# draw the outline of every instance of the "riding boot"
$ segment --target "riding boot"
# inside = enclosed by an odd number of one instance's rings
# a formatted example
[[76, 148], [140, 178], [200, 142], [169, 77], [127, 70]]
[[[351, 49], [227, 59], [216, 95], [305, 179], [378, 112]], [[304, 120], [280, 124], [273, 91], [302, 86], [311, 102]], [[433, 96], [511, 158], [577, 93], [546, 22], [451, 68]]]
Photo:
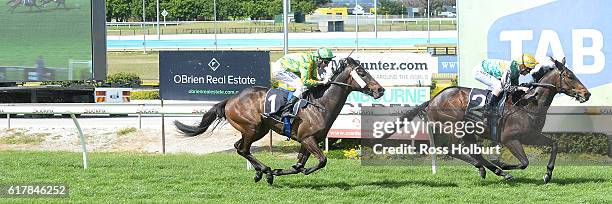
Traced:
[[497, 111], [492, 111], [490, 117], [489, 123], [491, 130], [490, 128], [491, 134], [491, 139], [495, 142], [499, 142], [498, 122], [499, 118], [497, 113], [495, 112]]
[[489, 123], [491, 135], [491, 139], [495, 142], [499, 142], [498, 129], [498, 122], [499, 118], [498, 107], [498, 103], [501, 97], [499, 96], [492, 95], [491, 99], [489, 103]]
[[498, 104], [501, 98], [501, 96], [497, 96], [493, 94], [492, 94], [488, 105], [489, 105], [488, 107], [490, 111], [495, 111], [496, 115], [497, 114]]
[[282, 116], [296, 117], [293, 113], [293, 109], [294, 105], [298, 102], [300, 98], [298, 97], [292, 97], [285, 107], [284, 108]]

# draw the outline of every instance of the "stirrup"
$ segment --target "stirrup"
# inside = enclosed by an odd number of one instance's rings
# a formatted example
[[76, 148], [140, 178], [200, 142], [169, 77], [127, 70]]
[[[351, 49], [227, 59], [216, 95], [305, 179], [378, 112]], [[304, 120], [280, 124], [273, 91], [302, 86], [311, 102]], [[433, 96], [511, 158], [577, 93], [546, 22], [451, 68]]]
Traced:
[[288, 117], [296, 119], [300, 117], [296, 116], [298, 115], [294, 115], [291, 113], [288, 114], [283, 117]]
[[263, 118], [264, 119], [271, 119], [279, 123], [283, 123], [283, 122], [277, 119], [271, 115], [269, 114], [260, 113], [260, 114]]

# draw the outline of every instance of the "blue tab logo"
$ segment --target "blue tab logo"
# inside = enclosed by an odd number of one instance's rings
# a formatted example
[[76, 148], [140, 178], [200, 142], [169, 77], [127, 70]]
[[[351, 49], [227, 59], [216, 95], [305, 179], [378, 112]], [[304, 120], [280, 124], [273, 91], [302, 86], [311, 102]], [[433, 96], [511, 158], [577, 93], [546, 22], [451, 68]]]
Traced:
[[578, 1], [572, 0], [560, 0], [500, 18], [490, 28], [488, 34], [488, 57], [496, 59], [510, 59], [514, 56], [519, 56], [523, 53], [532, 53], [538, 58], [552, 56], [556, 59], [560, 60], [565, 56], [567, 60], [567, 64], [588, 88], [594, 87], [610, 83], [610, 76], [612, 76], [612, 65], [606, 64], [606, 59], [612, 52], [610, 45], [612, 44], [612, 24], [608, 22], [612, 17], [610, 10], [609, 1], [601, 0]]

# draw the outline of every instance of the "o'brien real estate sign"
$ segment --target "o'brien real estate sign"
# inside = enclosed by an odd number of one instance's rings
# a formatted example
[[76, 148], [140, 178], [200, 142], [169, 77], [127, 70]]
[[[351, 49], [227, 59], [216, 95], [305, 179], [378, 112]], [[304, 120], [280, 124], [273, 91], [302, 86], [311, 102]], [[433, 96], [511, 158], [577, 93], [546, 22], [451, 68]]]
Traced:
[[160, 95], [162, 99], [179, 100], [219, 101], [227, 98], [246, 88], [253, 86], [270, 86], [270, 76], [269, 51], [162, 51], [159, 55]]
[[[367, 70], [382, 86], [396, 86], [425, 85], [431, 85], [431, 75], [438, 72], [438, 63], [437, 59], [429, 54], [415, 53], [353, 53], [350, 57], [360, 62], [361, 66]], [[334, 69], [339, 66], [339, 60], [349, 55], [349, 53], [338, 53], [337, 56], [330, 65]]]

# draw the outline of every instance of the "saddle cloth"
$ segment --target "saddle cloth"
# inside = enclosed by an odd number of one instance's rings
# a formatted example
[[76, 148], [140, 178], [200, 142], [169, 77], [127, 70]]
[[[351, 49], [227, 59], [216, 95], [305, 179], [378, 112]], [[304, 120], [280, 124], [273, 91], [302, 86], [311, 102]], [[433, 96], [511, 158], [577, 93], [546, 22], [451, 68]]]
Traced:
[[483, 122], [486, 117], [486, 107], [487, 102], [491, 100], [491, 91], [476, 88], [472, 88], [469, 95], [468, 102], [465, 113], [465, 119], [474, 122]]
[[[264, 100], [264, 112], [271, 116], [272, 119], [276, 121], [284, 124], [283, 135], [290, 137], [291, 133], [292, 125], [295, 119], [286, 115], [282, 115], [286, 107], [293, 96], [293, 92], [283, 89], [279, 89], [273, 88], [268, 91]], [[293, 115], [297, 115], [299, 110], [307, 105], [307, 100], [300, 100], [291, 107]]]

